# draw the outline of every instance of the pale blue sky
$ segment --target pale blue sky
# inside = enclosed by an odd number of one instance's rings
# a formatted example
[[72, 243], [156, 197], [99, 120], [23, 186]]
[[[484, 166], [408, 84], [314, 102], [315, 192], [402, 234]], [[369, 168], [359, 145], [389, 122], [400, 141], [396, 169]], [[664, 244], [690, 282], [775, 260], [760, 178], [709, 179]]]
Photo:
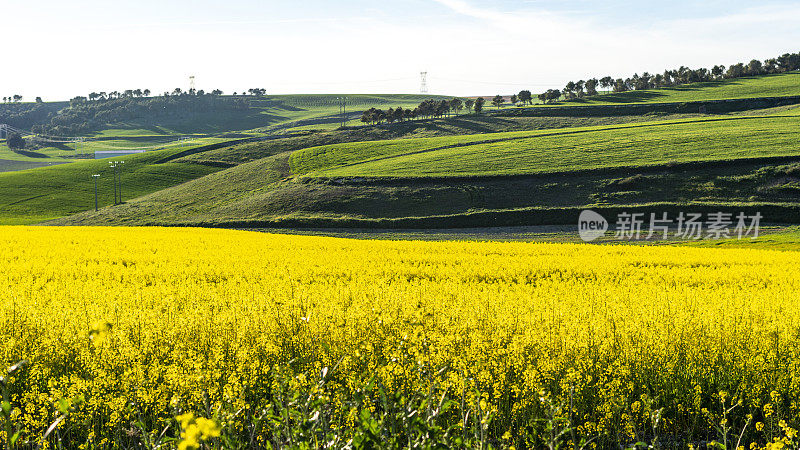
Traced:
[[413, 93], [419, 89], [419, 71], [428, 70], [431, 92], [456, 95], [484, 95], [562, 87], [567, 80], [607, 75], [620, 76], [686, 65], [694, 67], [761, 59], [800, 50], [800, 2], [778, 1], [642, 1], [464, 0], [323, 1], [97, 0], [1, 0], [0, 5], [0, 36], [6, 54], [0, 72], [0, 90], [4, 94], [21, 94], [28, 98], [63, 99], [90, 92], [145, 88], [158, 92], [188, 85], [188, 75], [196, 75], [198, 89], [220, 88], [229, 93], [259, 86], [271, 93]]

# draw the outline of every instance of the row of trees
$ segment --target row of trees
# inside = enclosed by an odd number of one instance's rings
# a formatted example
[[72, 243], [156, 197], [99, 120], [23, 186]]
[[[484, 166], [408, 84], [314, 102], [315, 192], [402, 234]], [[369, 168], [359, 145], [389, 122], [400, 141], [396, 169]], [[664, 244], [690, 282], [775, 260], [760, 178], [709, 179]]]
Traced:
[[[129, 89], [124, 91], [100, 92], [92, 92], [86, 97], [78, 96], [71, 99], [71, 104], [79, 104], [88, 101], [105, 101], [119, 99], [147, 98], [151, 96], [151, 91], [148, 89]], [[208, 95], [215, 96], [220, 96], [224, 94], [222, 90], [216, 89], [209, 92], [201, 90], [190, 89], [186, 91], [180, 88], [176, 88], [170, 92], [166, 91], [160, 96], [165, 97], [198, 96], [200, 97]], [[260, 88], [253, 88], [246, 90], [251, 96], [263, 97], [266, 93], [266, 89]], [[234, 92], [233, 96], [239, 96], [238, 92]], [[243, 90], [242, 95], [246, 95]]]
[[[568, 100], [596, 95], [598, 87], [615, 92], [623, 92], [633, 90], [640, 90], [669, 87], [698, 82], [720, 81], [748, 76], [753, 76], [782, 73], [800, 70], [800, 52], [796, 53], [786, 53], [778, 57], [762, 61], [754, 59], [747, 63], [739, 63], [728, 66], [716, 65], [710, 69], [706, 68], [691, 69], [683, 66], [673, 70], [666, 70], [662, 73], [652, 74], [646, 72], [626, 78], [614, 78], [610, 76], [568, 82], [561, 93]], [[552, 90], [546, 101], [553, 101], [561, 96], [553, 98], [553, 94], [560, 91]]]
[[[635, 90], [655, 89], [669, 87], [699, 82], [719, 81], [743, 77], [783, 73], [800, 70], [800, 52], [798, 53], [786, 53], [776, 58], [772, 58], [762, 61], [753, 59], [748, 63], [739, 63], [728, 66], [716, 65], [709, 69], [705, 68], [693, 69], [683, 66], [673, 70], [666, 70], [662, 73], [652, 74], [645, 72], [640, 75], [636, 74], [628, 78], [615, 78], [608, 76], [568, 82], [562, 90], [556, 89], [550, 89], [536, 96], [542, 103], [550, 103], [562, 99], [571, 100], [599, 94], [597, 88], [617, 93]], [[511, 95], [510, 100], [513, 105], [526, 104], [532, 104], [532, 96], [530, 91], [522, 90], [517, 94]], [[506, 100], [499, 95], [494, 98], [492, 103], [499, 108]]]
[[[90, 92], [87, 97], [81, 96], [76, 96], [70, 100], [70, 105], [80, 104], [89, 101], [103, 101], [128, 98], [146, 98], [151, 96], [151, 91], [148, 89], [140, 89], [129, 89], [121, 91], [102, 92]], [[197, 96], [212, 95], [219, 96], [223, 95], [223, 90], [215, 89], [207, 93], [203, 90], [189, 89], [187, 92], [180, 88], [175, 88], [172, 92], [163, 92], [162, 97], [179, 96]], [[266, 95], [266, 89], [262, 88], [251, 88], [246, 91], [242, 91], [242, 95], [248, 94], [258, 97], [262, 97]], [[17, 94], [1, 98], [3, 103], [19, 103], [23, 100], [23, 96]], [[42, 103], [42, 98], [37, 96], [35, 102]], [[233, 95], [238, 97], [238, 92], [234, 92]]]
[[414, 109], [405, 109], [401, 107], [395, 108], [390, 108], [385, 111], [381, 109], [371, 108], [363, 112], [361, 119], [362, 123], [374, 124], [400, 122], [422, 118], [420, 119], [436, 118], [448, 116], [452, 113], [458, 114], [465, 108], [470, 112], [474, 111], [476, 114], [481, 112], [485, 103], [485, 99], [481, 98], [463, 100], [459, 98], [454, 98], [450, 100], [435, 100], [431, 99], [423, 101]]

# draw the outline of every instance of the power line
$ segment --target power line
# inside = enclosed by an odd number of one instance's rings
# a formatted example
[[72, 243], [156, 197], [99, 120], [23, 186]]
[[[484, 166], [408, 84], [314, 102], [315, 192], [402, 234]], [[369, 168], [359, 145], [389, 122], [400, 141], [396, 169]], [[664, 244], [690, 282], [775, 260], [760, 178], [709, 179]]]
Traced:
[[535, 83], [523, 82], [516, 83], [508, 82], [500, 82], [488, 81], [472, 80], [458, 79], [439, 77], [431, 77], [437, 80], [455, 82], [472, 83], [476, 84], [495, 85], [520, 86], [543, 87], [550, 87], [560, 85], [560, 83], [539, 84]]

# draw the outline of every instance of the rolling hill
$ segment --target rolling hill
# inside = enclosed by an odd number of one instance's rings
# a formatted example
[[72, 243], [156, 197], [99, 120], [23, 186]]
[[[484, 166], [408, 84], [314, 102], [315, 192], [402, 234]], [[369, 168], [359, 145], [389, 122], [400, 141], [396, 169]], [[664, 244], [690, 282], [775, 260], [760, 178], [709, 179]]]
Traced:
[[620, 125], [585, 127], [553, 131], [516, 132], [340, 144], [283, 152], [234, 167], [97, 213], [91, 211], [56, 222], [74, 224], [101, 223], [124, 225], [285, 226], [465, 226], [530, 223], [572, 223], [572, 214], [586, 207], [613, 209], [652, 206], [672, 210], [679, 204], [691, 204], [698, 208], [759, 208], [782, 220], [790, 220], [800, 204], [800, 145], [795, 138], [800, 128], [800, 109], [792, 108], [761, 116], [735, 115], [714, 119], [702, 118]]
[[[293, 96], [278, 100], [299, 109], [284, 133], [271, 133], [264, 128], [235, 136], [251, 136], [248, 142], [218, 136], [219, 145], [172, 148], [130, 157], [132, 171], [125, 183], [134, 183], [127, 203], [90, 212], [89, 175], [97, 163], [78, 163], [0, 175], [0, 197], [11, 199], [0, 207], [0, 216], [7, 222], [29, 222], [58, 217], [56, 224], [194, 225], [254, 227], [267, 226], [481, 226], [490, 224], [573, 223], [572, 213], [582, 208], [647, 208], [650, 204], [666, 210], [689, 204], [699, 208], [760, 208], [783, 221], [797, 221], [800, 151], [796, 137], [800, 128], [800, 107], [790, 105], [764, 109], [762, 102], [747, 110], [718, 114], [696, 112], [595, 115], [512, 116], [501, 114], [466, 115], [372, 127], [351, 127], [339, 130], [309, 130], [302, 124], [313, 107], [322, 112], [330, 96]], [[691, 92], [694, 99], [792, 93], [797, 74], [791, 73], [699, 86], [659, 94], [668, 99]], [[397, 96], [384, 105], [420, 100], [418, 96]], [[130, 128], [128, 139], [139, 139], [144, 130]], [[366, 105], [382, 100], [378, 97], [358, 97]], [[123, 140], [118, 128], [104, 139]]]

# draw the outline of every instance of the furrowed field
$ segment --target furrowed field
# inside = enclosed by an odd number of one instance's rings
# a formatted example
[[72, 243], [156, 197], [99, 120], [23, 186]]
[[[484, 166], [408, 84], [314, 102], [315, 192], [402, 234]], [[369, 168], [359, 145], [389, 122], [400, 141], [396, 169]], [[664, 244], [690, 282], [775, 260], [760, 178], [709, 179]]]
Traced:
[[0, 363], [10, 366], [25, 361], [3, 381], [3, 440], [18, 433], [17, 446], [115, 447], [319, 447], [392, 448], [397, 446], [495, 448], [581, 447], [616, 448], [644, 443], [672, 449], [718, 441], [730, 448], [773, 443], [795, 447], [800, 395], [800, 253], [694, 248], [511, 243], [444, 243], [365, 241], [214, 230], [2, 227], [0, 233]]

